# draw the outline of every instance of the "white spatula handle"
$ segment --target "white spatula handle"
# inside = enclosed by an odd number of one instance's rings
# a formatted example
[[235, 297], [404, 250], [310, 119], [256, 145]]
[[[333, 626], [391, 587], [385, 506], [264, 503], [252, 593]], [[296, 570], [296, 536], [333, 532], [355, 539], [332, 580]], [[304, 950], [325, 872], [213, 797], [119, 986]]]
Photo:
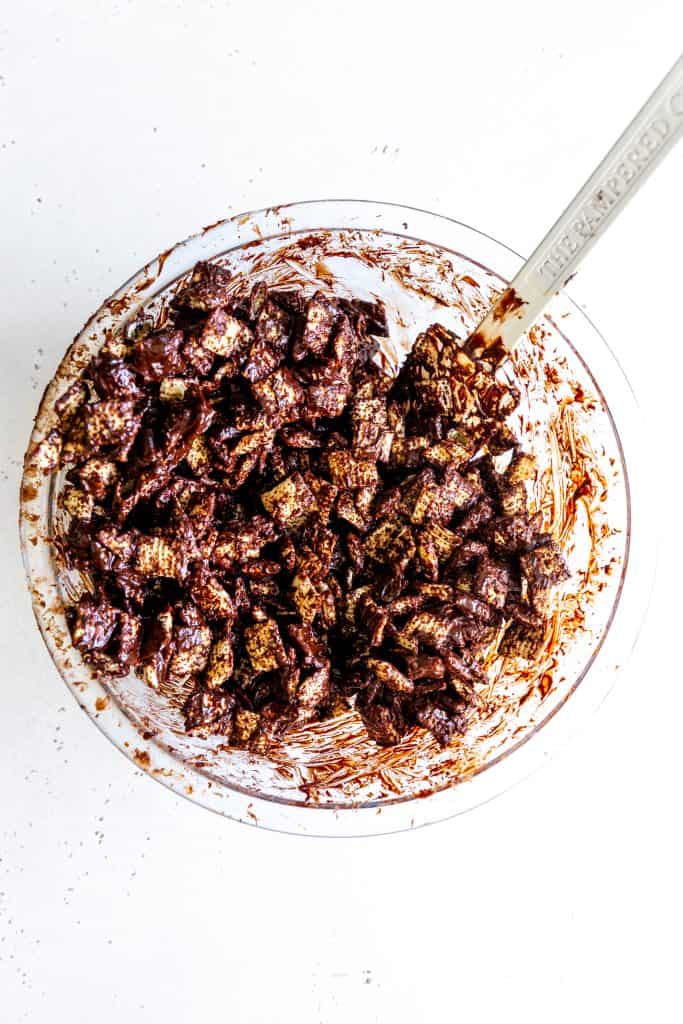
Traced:
[[503, 294], [490, 310], [466, 345], [467, 352], [477, 357], [487, 354], [496, 360], [511, 351], [519, 339], [538, 317], [547, 303], [571, 278], [585, 255], [683, 133], [683, 55], [663, 80], [562, 214]]

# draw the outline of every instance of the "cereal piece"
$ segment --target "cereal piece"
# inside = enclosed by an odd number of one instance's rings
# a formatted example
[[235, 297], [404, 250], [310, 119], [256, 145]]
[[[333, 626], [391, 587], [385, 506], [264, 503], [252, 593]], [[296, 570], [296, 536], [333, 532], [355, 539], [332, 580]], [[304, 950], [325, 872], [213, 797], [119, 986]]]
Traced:
[[487, 625], [491, 625], [499, 622], [499, 616], [496, 609], [480, 598], [462, 589], [460, 583], [453, 596], [452, 601], [453, 605], [456, 609], [473, 618], [481, 621]]
[[182, 561], [174, 545], [161, 536], [141, 536], [138, 542], [135, 558], [135, 569], [143, 575], [152, 577], [179, 578], [182, 574]]
[[424, 418], [451, 417], [455, 407], [454, 393], [448, 378], [442, 377], [437, 377], [427, 380], [417, 380], [414, 385], [415, 399], [415, 406], [419, 416]]
[[55, 410], [60, 420], [62, 427], [66, 427], [86, 401], [88, 396], [88, 390], [85, 384], [80, 380], [76, 380], [60, 397], [55, 404]]
[[262, 622], [255, 622], [244, 630], [245, 644], [253, 670], [257, 674], [273, 671], [287, 663], [286, 655], [278, 627], [275, 621], [270, 618]]
[[215, 689], [221, 686], [231, 678], [234, 668], [234, 656], [232, 639], [229, 635], [225, 635], [216, 640], [212, 645], [204, 678], [204, 685], [209, 689]]
[[62, 493], [60, 497], [60, 503], [68, 515], [83, 522], [89, 522], [92, 518], [94, 507], [94, 499], [92, 495], [83, 490], [73, 487], [67, 487]]
[[411, 529], [408, 525], [396, 520], [385, 519], [367, 537], [365, 543], [365, 551], [368, 556], [376, 561], [391, 565], [399, 571], [403, 572], [414, 555], [416, 548]]
[[449, 465], [446, 470], [443, 484], [437, 483], [433, 470], [427, 468], [418, 475], [405, 494], [405, 504], [412, 521], [417, 524], [427, 521], [445, 524], [449, 523], [455, 512], [464, 509], [476, 499], [477, 489], [463, 478], [453, 466]]
[[458, 525], [458, 534], [462, 537], [477, 533], [494, 517], [495, 512], [493, 503], [489, 498], [485, 497], [476, 502], [465, 514], [463, 518]]
[[199, 436], [194, 438], [185, 459], [193, 473], [198, 476], [202, 476], [209, 472], [211, 468], [211, 460], [209, 450], [204, 436]]
[[117, 467], [114, 462], [100, 457], [94, 456], [78, 469], [78, 478], [84, 490], [91, 494], [96, 500], [100, 501], [104, 499], [110, 489], [115, 483], [119, 475]]
[[221, 308], [217, 308], [210, 315], [202, 331], [200, 339], [203, 347], [214, 354], [227, 359], [247, 347], [251, 342], [253, 335], [249, 327], [244, 323]]
[[424, 454], [426, 461], [433, 465], [443, 468], [451, 464], [458, 468], [467, 462], [474, 453], [475, 444], [471, 436], [462, 430], [453, 430], [445, 440], [429, 445], [425, 450]]
[[350, 406], [350, 414], [352, 426], [352, 449], [357, 450], [365, 450], [376, 451], [376, 447], [380, 438], [387, 429], [387, 419], [386, 402], [385, 398], [360, 397], [356, 395], [353, 399]]
[[301, 679], [302, 668], [296, 664], [294, 652], [290, 649], [287, 649], [288, 662], [285, 668], [280, 671], [280, 686], [287, 703], [291, 705], [295, 698]]
[[342, 374], [349, 375], [351, 368], [357, 359], [359, 349], [358, 338], [347, 315], [342, 314], [333, 329], [331, 339], [331, 364]]
[[119, 613], [105, 598], [97, 598], [89, 594], [84, 594], [77, 605], [74, 621], [71, 630], [72, 640], [75, 646], [85, 652], [103, 650], [108, 644], [118, 623]]
[[330, 667], [328, 661], [323, 665], [303, 677], [296, 691], [296, 701], [300, 709], [308, 710], [317, 708], [328, 700], [330, 695]]
[[290, 289], [270, 289], [268, 293], [271, 300], [276, 303], [287, 312], [297, 317], [303, 315], [305, 309], [306, 301], [304, 293], [297, 289], [294, 288]]
[[263, 301], [260, 309], [257, 314], [252, 301], [251, 318], [256, 320], [254, 331], [257, 342], [268, 346], [283, 356], [287, 350], [289, 339], [289, 317], [285, 310], [278, 304], [267, 298], [267, 289], [263, 294]]
[[193, 602], [189, 601], [176, 607], [176, 623], [173, 636], [174, 652], [169, 665], [169, 676], [176, 681], [184, 681], [193, 676], [197, 677], [202, 673], [207, 664], [212, 645], [212, 634], [203, 617]]
[[316, 507], [315, 497], [300, 473], [294, 473], [270, 490], [260, 494], [261, 501], [265, 509], [282, 528], [291, 530], [301, 526]]
[[439, 564], [447, 560], [453, 552], [457, 541], [457, 535], [452, 531], [436, 523], [428, 523], [419, 531], [418, 538], [418, 553], [421, 545], [428, 543], [432, 545], [439, 562]]
[[426, 468], [416, 477], [404, 495], [404, 505], [413, 524], [421, 524], [428, 517], [449, 519], [449, 515], [443, 516], [440, 502], [442, 492], [434, 477], [432, 470]]
[[362, 512], [358, 509], [353, 493], [349, 491], [343, 491], [338, 494], [336, 505], [336, 513], [337, 517], [344, 520], [360, 532], [365, 532], [367, 525], [366, 519]]
[[364, 457], [345, 450], [333, 450], [328, 455], [328, 463], [331, 477], [333, 482], [337, 487], [351, 489], [370, 487], [375, 487], [378, 482], [378, 473], [376, 464], [373, 459]]
[[413, 682], [425, 679], [440, 680], [444, 678], [446, 674], [446, 669], [442, 657], [435, 655], [420, 654], [418, 655], [407, 655], [404, 659], [406, 663], [408, 676]]
[[139, 660], [142, 631], [142, 623], [138, 617], [125, 611], [121, 611], [119, 615], [119, 624], [116, 636], [116, 659], [121, 667], [126, 670], [137, 664]]
[[196, 576], [191, 585], [191, 593], [194, 600], [205, 616], [210, 620], [235, 619], [236, 612], [233, 601], [226, 589], [220, 584], [216, 577], [204, 573]]
[[351, 624], [367, 636], [370, 647], [376, 647], [381, 645], [384, 639], [385, 631], [389, 622], [389, 613], [387, 609], [379, 605], [373, 598], [367, 588], [363, 587], [353, 593], [358, 596], [349, 595], [349, 602], [347, 606], [347, 614], [352, 615]]
[[500, 652], [507, 657], [513, 657], [531, 661], [535, 659], [544, 647], [546, 631], [544, 625], [528, 625], [521, 623], [513, 622], [506, 631], [500, 643]]
[[122, 531], [109, 527], [103, 527], [95, 535], [92, 541], [92, 548], [93, 558], [97, 567], [103, 572], [118, 572], [130, 565], [134, 557], [139, 536], [133, 531]]
[[535, 479], [537, 469], [536, 461], [533, 455], [527, 452], [519, 452], [512, 460], [505, 474], [506, 481], [511, 484], [516, 484]]
[[363, 487], [357, 488], [354, 493], [354, 498], [355, 504], [359, 512], [366, 520], [370, 519], [372, 508], [377, 490], [377, 485], [369, 485]]
[[261, 515], [257, 515], [244, 522], [239, 522], [227, 528], [217, 537], [212, 553], [213, 560], [218, 564], [227, 569], [233, 569], [236, 563], [244, 564], [251, 560], [259, 557], [263, 548], [278, 538], [279, 533], [273, 522]]
[[532, 590], [543, 590], [563, 582], [569, 578], [569, 572], [563, 555], [555, 543], [545, 545], [525, 554], [520, 557], [520, 563], [524, 574]]
[[295, 714], [294, 709], [279, 701], [274, 700], [263, 707], [260, 712], [258, 732], [252, 738], [249, 743], [249, 748], [257, 753], [266, 754], [271, 744], [279, 739], [292, 724]]
[[305, 624], [312, 624], [322, 609], [322, 598], [318, 589], [307, 573], [303, 571], [298, 571], [292, 580], [290, 591], [291, 599], [299, 617]]
[[486, 446], [489, 452], [494, 455], [500, 455], [508, 452], [512, 449], [516, 448], [518, 444], [518, 440], [514, 432], [505, 424], [498, 423], [486, 439]]
[[432, 541], [429, 537], [418, 537], [417, 542], [417, 546], [416, 559], [419, 566], [419, 570], [426, 578], [434, 581], [438, 579], [439, 573], [439, 559], [434, 545]]
[[254, 393], [264, 411], [272, 422], [285, 422], [296, 418], [298, 408], [304, 399], [304, 392], [297, 380], [287, 368], [281, 368], [262, 380], [253, 384]]
[[197, 310], [206, 311], [211, 310], [219, 306], [229, 305], [232, 297], [233, 285], [231, 272], [214, 263], [200, 262], [195, 267], [189, 281], [180, 291], [176, 299], [177, 305], [186, 306]]
[[331, 419], [342, 415], [352, 392], [351, 382], [341, 377], [332, 382], [324, 384], [314, 384], [306, 389], [306, 402], [308, 413], [312, 418], [323, 417]]
[[201, 632], [193, 634], [193, 643], [185, 649], [177, 651], [170, 660], [168, 673], [171, 679], [182, 682], [201, 674], [207, 665], [211, 644], [211, 634], [208, 627], [203, 627]]
[[392, 444], [390, 458], [390, 463], [392, 467], [408, 469], [416, 468], [423, 464], [426, 453], [430, 447], [429, 438], [425, 436], [411, 437], [405, 437], [395, 434]]
[[207, 377], [211, 372], [214, 365], [214, 354], [208, 349], [204, 347], [200, 338], [190, 334], [182, 348], [182, 357], [199, 377]]
[[184, 332], [172, 329], [152, 332], [137, 340], [133, 346], [130, 356], [130, 364], [145, 382], [159, 382], [166, 378], [179, 375], [185, 367], [185, 359], [181, 351], [184, 340]]
[[455, 335], [440, 324], [433, 324], [417, 337], [404, 368], [406, 373], [420, 369], [423, 380], [442, 376], [449, 372], [455, 365], [455, 355], [458, 350], [458, 343]]
[[523, 517], [527, 515], [528, 503], [526, 488], [523, 483], [518, 483], [509, 485], [503, 484], [499, 489], [499, 498], [501, 509], [506, 517], [519, 516]]
[[306, 667], [321, 667], [328, 663], [327, 656], [327, 647], [307, 624], [301, 625], [293, 623], [288, 626], [288, 633], [295, 646], [291, 652], [297, 653], [301, 664]]
[[476, 568], [474, 580], [474, 593], [488, 604], [500, 610], [505, 606], [510, 584], [510, 573], [506, 565], [491, 560], [488, 556], [484, 556], [479, 561]]
[[444, 477], [442, 507], [439, 511], [442, 516], [452, 515], [453, 511], [461, 511], [471, 506], [480, 496], [481, 490], [459, 473], [455, 466], [451, 464], [446, 467]]
[[514, 515], [508, 517], [504, 516], [492, 521], [488, 531], [488, 535], [492, 544], [502, 553], [509, 556], [519, 552], [529, 552], [545, 540], [540, 533], [541, 516], [529, 517], [522, 515]]
[[464, 721], [460, 718], [451, 716], [437, 701], [430, 698], [424, 698], [416, 705], [414, 713], [416, 721], [424, 728], [430, 731], [441, 747], [446, 747], [450, 744], [455, 733], [460, 733], [464, 731]]
[[95, 390], [100, 398], [115, 399], [125, 398], [134, 399], [140, 398], [144, 394], [137, 372], [128, 365], [122, 358], [113, 356], [100, 351], [91, 364], [90, 372]]
[[462, 682], [472, 685], [486, 681], [486, 676], [478, 665], [472, 661], [467, 661], [452, 650], [446, 648], [442, 650], [441, 654], [444, 661], [447, 672]]
[[400, 645], [408, 650], [417, 651], [418, 644], [425, 643], [438, 651], [449, 641], [457, 620], [439, 615], [425, 610], [416, 612], [407, 622], [396, 638]]
[[301, 552], [300, 564], [305, 567], [307, 571], [317, 576], [327, 575], [331, 568], [337, 546], [337, 536], [332, 530], [325, 527], [319, 517], [313, 516], [307, 523], [301, 538], [300, 554]]
[[320, 436], [312, 430], [306, 427], [298, 426], [286, 426], [281, 429], [279, 436], [281, 440], [289, 447], [300, 449], [312, 449], [321, 447], [322, 442]]
[[334, 507], [338, 492], [338, 488], [322, 478], [316, 476], [309, 471], [304, 474], [304, 478], [313, 493], [315, 497], [316, 510], [323, 521], [328, 520]]
[[263, 380], [275, 371], [282, 361], [282, 354], [275, 349], [265, 341], [257, 339], [251, 346], [241, 372], [245, 378], [253, 384]]
[[129, 437], [131, 432], [136, 433], [140, 422], [140, 414], [136, 413], [134, 401], [127, 399], [109, 399], [89, 405], [87, 409], [86, 431], [89, 443], [97, 448], [109, 445], [119, 444]]
[[411, 679], [405, 675], [389, 662], [373, 658], [369, 658], [366, 663], [368, 671], [380, 684], [397, 693], [411, 693], [414, 689], [414, 685]]
[[162, 402], [181, 401], [183, 400], [187, 391], [187, 383], [181, 378], [177, 378], [169, 377], [162, 380], [159, 387], [159, 397]]
[[232, 740], [236, 746], [242, 746], [249, 742], [255, 735], [259, 727], [260, 717], [258, 713], [241, 708], [238, 708], [235, 713]]
[[301, 361], [306, 355], [322, 356], [329, 342], [331, 332], [338, 314], [338, 309], [322, 292], [317, 291], [308, 302], [306, 308], [304, 325], [301, 337], [295, 343], [292, 354], [295, 361]]
[[218, 735], [230, 737], [233, 730], [233, 722], [237, 716], [235, 712], [236, 702], [235, 697], [225, 691], [197, 688], [189, 697], [183, 707], [183, 711], [185, 718], [185, 727], [188, 734], [202, 738], [207, 738], [211, 735]]
[[395, 710], [379, 704], [371, 704], [367, 706], [362, 706], [359, 711], [369, 735], [378, 745], [385, 746], [393, 745], [399, 742], [402, 737], [405, 728], [398, 718]]
[[371, 301], [355, 299], [339, 299], [339, 306], [350, 315], [362, 316], [368, 334], [379, 337], [388, 337], [388, 330], [386, 314], [386, 310], [381, 300]]
[[147, 628], [144, 633], [141, 650], [141, 659], [143, 679], [151, 688], [156, 690], [165, 681], [168, 671], [168, 666], [173, 652], [172, 648], [173, 634], [173, 615], [170, 608], [165, 608]]
[[359, 621], [358, 614], [358, 610], [362, 597], [369, 594], [369, 587], [366, 585], [346, 592], [344, 599], [344, 610], [343, 608], [344, 621], [349, 628], [348, 632], [352, 633], [363, 624]]
[[64, 466], [70, 464], [79, 465], [86, 461], [93, 450], [87, 439], [85, 411], [74, 415], [63, 435], [63, 441], [61, 450], [60, 463]]

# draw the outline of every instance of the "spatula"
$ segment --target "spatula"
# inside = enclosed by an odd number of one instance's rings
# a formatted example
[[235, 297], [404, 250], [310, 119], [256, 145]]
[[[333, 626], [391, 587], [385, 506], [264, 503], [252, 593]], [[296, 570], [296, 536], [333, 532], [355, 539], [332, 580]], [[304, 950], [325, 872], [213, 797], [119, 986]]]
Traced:
[[500, 295], [464, 346], [470, 356], [497, 363], [512, 351], [525, 332], [537, 319], [549, 301], [573, 276], [584, 257], [638, 190], [645, 180], [683, 134], [683, 56], [681, 56], [570, 203], [504, 292]]

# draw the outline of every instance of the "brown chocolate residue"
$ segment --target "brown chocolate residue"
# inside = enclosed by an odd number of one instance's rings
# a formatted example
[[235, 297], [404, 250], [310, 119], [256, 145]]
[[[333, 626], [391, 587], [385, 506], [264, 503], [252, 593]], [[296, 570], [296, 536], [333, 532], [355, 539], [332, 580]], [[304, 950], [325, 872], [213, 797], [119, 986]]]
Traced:
[[501, 335], [489, 339], [482, 331], [474, 331], [462, 346], [467, 355], [476, 360], [484, 358], [496, 365], [508, 356], [508, 350], [504, 347]]
[[174, 250], [175, 247], [172, 246], [160, 253], [157, 259], [157, 276], [160, 276], [163, 270], [165, 264], [167, 260]]
[[145, 278], [144, 278], [138, 282], [135, 286], [134, 290], [137, 295], [147, 289], [153, 284], [156, 279], [156, 275], [151, 275]]
[[495, 321], [501, 321], [510, 314], [515, 312], [526, 304], [512, 287], [508, 287], [502, 294], [495, 304], [492, 314]]
[[111, 311], [115, 316], [119, 316], [125, 313], [128, 309], [131, 303], [131, 297], [127, 296], [123, 296], [117, 299], [113, 298], [109, 300], [109, 307]]
[[203, 227], [201, 233], [204, 235], [211, 231], [218, 226], [223, 223], [223, 218], [221, 218], [210, 224]]
[[[494, 366], [499, 364], [508, 357], [509, 351], [504, 345], [500, 334], [491, 336], [480, 330], [476, 330], [467, 339], [463, 347], [466, 353], [474, 359], [484, 358]], [[492, 321], [499, 323], [522, 307], [526, 304], [514, 289], [509, 287], [500, 295], [492, 309]]]

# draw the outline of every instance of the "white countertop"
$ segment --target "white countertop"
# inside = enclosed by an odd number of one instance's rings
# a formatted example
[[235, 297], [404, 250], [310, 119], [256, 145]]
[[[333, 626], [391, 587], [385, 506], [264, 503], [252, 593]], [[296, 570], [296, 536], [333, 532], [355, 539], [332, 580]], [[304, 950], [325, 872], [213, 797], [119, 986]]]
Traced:
[[461, 818], [409, 834], [366, 840], [322, 841], [271, 834], [221, 819], [171, 794], [135, 768], [102, 738], [64, 688], [38, 636], [23, 579], [15, 524], [20, 463], [37, 402], [68, 342], [94, 308], [142, 263], [189, 233], [230, 213], [289, 200], [341, 196], [401, 201], [461, 218], [526, 253], [677, 55], [683, 31], [681, 3], [651, 1], [616, 22], [615, 4], [575, 3], [571, 12], [538, 4], [442, 4], [427, 0], [405, 11], [390, 2], [172, 3], [25, 0], [6, 11], [0, 29], [0, 181], [2, 185], [2, 457], [0, 462], [3, 706], [0, 751], [0, 1020], [5, 1024], [235, 1021], [242, 1024], [442, 1021], [680, 1020], [681, 804], [680, 730], [683, 678], [678, 654], [683, 558], [680, 539], [682, 326], [683, 146], [671, 156], [588, 260], [574, 290], [618, 354], [653, 424], [653, 457], [671, 455], [659, 506], [676, 539], [663, 545], [651, 612], [633, 660], [591, 725], [544, 770], [503, 797]]

